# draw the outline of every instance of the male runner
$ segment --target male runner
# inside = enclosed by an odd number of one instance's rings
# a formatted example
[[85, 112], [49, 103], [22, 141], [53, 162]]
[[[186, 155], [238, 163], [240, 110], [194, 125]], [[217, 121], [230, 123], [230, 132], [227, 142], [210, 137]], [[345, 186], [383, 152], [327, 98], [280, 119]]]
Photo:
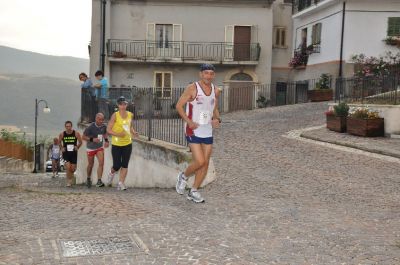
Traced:
[[81, 137], [79, 133], [72, 129], [72, 121], [65, 121], [65, 128], [66, 130], [59, 135], [60, 147], [61, 145], [63, 153], [63, 158], [65, 161], [66, 173], [66, 177], [67, 187], [71, 187], [74, 173], [76, 169], [77, 159], [77, 152], [81, 145], [82, 145], [82, 141]]
[[87, 187], [91, 189], [92, 183], [91, 176], [95, 158], [96, 156], [98, 161], [97, 180], [96, 187], [104, 187], [104, 184], [101, 179], [102, 178], [104, 162], [104, 154], [103, 143], [105, 148], [109, 147], [108, 136], [106, 130], [107, 128], [105, 124], [103, 124], [104, 120], [104, 115], [101, 113], [97, 113], [94, 122], [88, 127], [85, 130], [82, 137], [83, 140], [87, 141], [87, 154], [88, 158], [87, 175]]
[[58, 138], [54, 138], [53, 140], [53, 144], [50, 145], [48, 149], [48, 154], [50, 154], [50, 158], [52, 162], [52, 174], [53, 172], [52, 178], [58, 177], [59, 176], [60, 158], [61, 153], [60, 150], [59, 140]]
[[[177, 178], [176, 189], [177, 193], [182, 195], [185, 190], [188, 178], [195, 173], [195, 180], [193, 185], [188, 194], [187, 199], [191, 200], [197, 203], [205, 201], [198, 190], [207, 173], [210, 157], [212, 152], [213, 136], [213, 128], [218, 128], [221, 121], [218, 109], [218, 102], [219, 90], [212, 82], [215, 77], [215, 69], [213, 65], [209, 64], [203, 64], [200, 68], [200, 81], [190, 84], [186, 89], [176, 104], [176, 108], [179, 114], [186, 124], [185, 129], [186, 138], [192, 153], [192, 162], [185, 171], [180, 173]], [[186, 112], [182, 109], [186, 103]]]

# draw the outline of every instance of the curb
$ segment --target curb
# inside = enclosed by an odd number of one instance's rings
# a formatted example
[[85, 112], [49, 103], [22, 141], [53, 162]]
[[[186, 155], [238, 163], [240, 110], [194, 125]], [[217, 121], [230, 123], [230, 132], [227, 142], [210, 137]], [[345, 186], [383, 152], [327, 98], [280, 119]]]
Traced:
[[333, 140], [329, 140], [321, 139], [317, 137], [306, 135], [303, 131], [300, 135], [300, 137], [316, 141], [333, 144], [343, 146], [352, 148], [368, 152], [378, 154], [392, 157], [400, 159], [400, 154], [375, 149], [363, 147], [361, 147], [357, 145], [349, 143], [345, 143]]

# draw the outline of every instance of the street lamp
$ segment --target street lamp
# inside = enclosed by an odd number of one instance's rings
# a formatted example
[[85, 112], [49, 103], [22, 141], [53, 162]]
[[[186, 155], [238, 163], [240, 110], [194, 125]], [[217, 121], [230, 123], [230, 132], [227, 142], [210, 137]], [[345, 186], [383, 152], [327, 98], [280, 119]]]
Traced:
[[39, 103], [44, 102], [45, 104], [45, 108], [43, 108], [43, 112], [46, 113], [50, 113], [50, 109], [46, 100], [40, 99], [41, 100], [35, 99], [35, 123], [34, 142], [34, 168], [33, 173], [37, 173], [37, 148], [36, 150], [37, 142], [37, 125], [38, 111], [38, 107]]

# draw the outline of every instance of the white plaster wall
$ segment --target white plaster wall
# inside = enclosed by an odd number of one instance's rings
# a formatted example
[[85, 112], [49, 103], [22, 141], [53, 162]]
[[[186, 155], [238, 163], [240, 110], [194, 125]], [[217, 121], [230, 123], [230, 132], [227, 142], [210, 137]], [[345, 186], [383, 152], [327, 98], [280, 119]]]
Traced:
[[[271, 78], [272, 36], [272, 8], [267, 6], [250, 4], [251, 5], [220, 4], [215, 3], [207, 4], [192, 4], [186, 3], [174, 4], [166, 2], [161, 4], [147, 2], [119, 1], [113, 2], [107, 1], [107, 30], [106, 39], [146, 40], [147, 23], [182, 24], [182, 41], [225, 42], [225, 26], [230, 25], [257, 26], [257, 36], [252, 36], [253, 42], [259, 42], [261, 46], [261, 53], [259, 63], [256, 67], [252, 67], [258, 76], [259, 82], [264, 83], [270, 82]], [[93, 0], [92, 35], [91, 76], [98, 68], [99, 60], [100, 26], [100, 0]], [[105, 75], [109, 77], [110, 82], [115, 84], [122, 83], [130, 85], [127, 79], [117, 79], [116, 75], [121, 76], [126, 76], [128, 72], [117, 73], [116, 63], [110, 63], [107, 59]], [[145, 72], [151, 65], [146, 63], [138, 64]], [[182, 84], [193, 79], [192, 74], [183, 78]], [[246, 66], [231, 66], [230, 69], [237, 68], [238, 72]], [[153, 81], [153, 75], [151, 71], [151, 80], [147, 75], [145, 82]], [[177, 69], [173, 65], [166, 65], [171, 69]], [[192, 68], [183, 63], [182, 67]], [[119, 68], [126, 68], [125, 65]]]
[[345, 36], [344, 59], [348, 62], [352, 55], [362, 53], [368, 56], [377, 56], [384, 55], [385, 51], [399, 52], [398, 47], [387, 45], [382, 40], [387, 37], [388, 17], [400, 17], [400, 1], [386, 0], [375, 1], [367, 0], [353, 0], [348, 2], [346, 9], [346, 27]]
[[309, 56], [308, 65], [309, 65], [339, 60], [340, 56], [341, 23], [342, 19], [342, 12], [341, 14], [342, 7], [339, 3], [331, 5], [314, 13], [312, 13], [293, 19], [294, 27], [293, 37], [294, 49], [300, 46], [302, 40], [301, 35], [302, 29], [307, 28], [307, 46], [311, 44], [312, 40], [312, 26], [318, 23], [322, 23], [321, 42], [321, 52], [312, 54]]

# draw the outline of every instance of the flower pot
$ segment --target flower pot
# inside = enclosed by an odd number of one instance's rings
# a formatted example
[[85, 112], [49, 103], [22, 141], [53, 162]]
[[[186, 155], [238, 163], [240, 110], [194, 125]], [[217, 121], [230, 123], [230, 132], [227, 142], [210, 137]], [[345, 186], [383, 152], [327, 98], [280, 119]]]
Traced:
[[346, 132], [346, 126], [347, 118], [348, 117], [344, 116], [326, 115], [326, 119], [327, 121], [326, 125], [328, 129], [337, 132], [342, 133]]
[[329, 101], [333, 99], [333, 90], [331, 89], [317, 89], [315, 90], [309, 90], [308, 93], [308, 97], [311, 102]]
[[384, 119], [382, 118], [368, 119], [364, 119], [349, 117], [347, 117], [347, 132], [350, 134], [359, 136], [370, 137], [375, 137], [384, 136]]

